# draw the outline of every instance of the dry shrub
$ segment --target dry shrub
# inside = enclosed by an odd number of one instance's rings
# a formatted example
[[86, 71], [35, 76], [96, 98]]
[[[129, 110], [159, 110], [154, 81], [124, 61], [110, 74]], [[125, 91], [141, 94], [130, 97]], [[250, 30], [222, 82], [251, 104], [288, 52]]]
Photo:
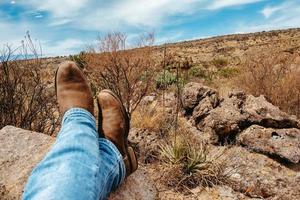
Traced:
[[224, 58], [214, 58], [211, 62], [211, 64], [217, 68], [218, 69], [220, 69], [228, 65], [229, 64], [228, 60], [227, 60]]
[[[28, 34], [25, 41], [22, 46], [14, 50], [10, 47], [6, 46], [1, 53], [0, 68], [0, 127], [1, 128], [7, 125], [10, 125], [51, 135], [53, 134], [57, 127], [58, 123], [57, 109], [54, 94], [48, 91], [48, 86], [41, 81], [41, 69], [42, 61], [38, 57], [36, 46], [31, 42], [30, 35]], [[35, 59], [28, 59], [29, 53], [30, 52], [34, 55]], [[17, 60], [21, 58], [24, 60]]]
[[154, 38], [152, 34], [141, 37], [136, 47], [140, 49], [128, 49], [127, 38], [125, 34], [119, 33], [109, 33], [103, 37], [99, 37], [97, 46], [91, 51], [85, 55], [85, 61], [87, 65], [89, 77], [93, 84], [94, 92], [97, 92], [102, 89], [110, 89], [119, 97], [130, 115], [135, 109], [136, 109], [140, 102], [147, 92], [153, 76], [154, 64], [152, 57], [152, 46]]
[[174, 119], [170, 114], [164, 113], [163, 109], [155, 105], [141, 105], [133, 114], [131, 119], [131, 123], [132, 127], [140, 128], [145, 129], [156, 132], [157, 133], [162, 136], [167, 134], [173, 126], [173, 123]]
[[[243, 63], [243, 67], [240, 71], [241, 73], [235, 81], [235, 85], [239, 87], [247, 92], [256, 96], [263, 95], [272, 103], [288, 113], [300, 116], [300, 112], [299, 108], [300, 104], [300, 72], [299, 63], [295, 61], [296, 55], [291, 54], [287, 53], [277, 52], [264, 51], [262, 52], [257, 52], [248, 56], [250, 57]], [[264, 53], [268, 52], [268, 54]]]

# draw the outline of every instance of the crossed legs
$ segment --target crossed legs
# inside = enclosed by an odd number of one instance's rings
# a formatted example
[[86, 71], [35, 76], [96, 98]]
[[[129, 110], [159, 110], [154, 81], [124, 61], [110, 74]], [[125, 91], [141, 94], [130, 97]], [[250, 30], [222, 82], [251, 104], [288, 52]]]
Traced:
[[110, 192], [118, 187], [125, 177], [129, 175], [137, 169], [137, 163], [135, 155], [132, 149], [128, 145], [127, 139], [129, 128], [129, 119], [123, 106], [115, 95], [110, 91], [104, 90], [97, 96], [99, 113], [99, 126], [97, 132], [96, 125], [96, 121], [93, 115], [94, 111], [92, 94], [85, 78], [82, 73], [73, 62], [66, 62], [59, 67], [56, 74], [56, 90], [60, 111], [63, 115], [62, 126], [55, 143], [43, 160], [36, 166], [29, 178], [23, 195], [23, 199], [41, 199], [45, 200], [52, 199], [83, 199], [90, 200], [106, 199]]

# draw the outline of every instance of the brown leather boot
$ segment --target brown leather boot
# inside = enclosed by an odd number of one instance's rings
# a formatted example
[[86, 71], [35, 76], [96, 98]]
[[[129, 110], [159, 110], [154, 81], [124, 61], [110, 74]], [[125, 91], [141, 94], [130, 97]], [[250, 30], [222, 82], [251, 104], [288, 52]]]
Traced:
[[112, 91], [108, 90], [102, 90], [97, 97], [99, 113], [99, 117], [98, 130], [100, 137], [103, 136], [108, 139], [115, 144], [118, 149], [123, 157], [126, 169], [126, 176], [128, 176], [136, 170], [138, 166], [138, 164], [135, 153], [132, 147], [128, 146], [128, 136], [130, 125], [129, 118], [127, 113], [124, 107], [119, 99]]
[[57, 99], [59, 106], [60, 113], [63, 115], [68, 109], [76, 107], [82, 108], [88, 110], [92, 114], [94, 114], [94, 107], [92, 94], [89, 86], [86, 79], [81, 71], [74, 62], [66, 61], [59, 66], [56, 72], [55, 81], [55, 86]]

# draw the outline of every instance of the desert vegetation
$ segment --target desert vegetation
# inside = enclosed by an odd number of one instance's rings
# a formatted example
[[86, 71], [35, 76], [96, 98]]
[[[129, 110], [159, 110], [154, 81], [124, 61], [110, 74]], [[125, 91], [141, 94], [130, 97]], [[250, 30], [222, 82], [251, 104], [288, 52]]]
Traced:
[[128, 49], [127, 38], [125, 34], [118, 32], [114, 32], [98, 38], [98, 42], [96, 46], [89, 49], [89, 51], [84, 57], [89, 77], [91, 81], [94, 92], [98, 92], [99, 90], [107, 88], [113, 91], [122, 101], [130, 115], [137, 107], [142, 99], [147, 93], [151, 83], [155, 69], [155, 64], [151, 54], [153, 51], [152, 47], [154, 40], [154, 34], [142, 35], [137, 42], [137, 46], [131, 47], [132, 48], [140, 47], [137, 49]]
[[212, 187], [218, 185], [223, 185], [228, 181], [227, 177], [234, 171], [228, 172], [225, 170], [228, 164], [229, 160], [225, 160], [229, 158], [222, 157], [222, 152], [217, 155], [213, 155], [209, 154], [207, 149], [207, 145], [196, 139], [192, 138], [190, 133], [185, 130], [181, 128], [178, 132], [176, 139], [171, 139], [169, 138], [168, 142], [162, 143], [160, 146], [160, 157], [162, 164], [162, 170], [164, 170], [164, 184], [181, 192], [188, 193], [190, 189], [197, 187], [204, 187], [202, 188]]
[[[118, 95], [131, 118], [131, 139], [140, 156], [139, 161], [142, 167], [155, 171], [158, 176], [157, 181], [161, 190], [170, 190], [189, 196], [195, 188], [206, 189], [227, 185], [239, 192], [252, 197], [273, 195], [259, 189], [259, 183], [250, 186], [240, 184], [243, 180], [230, 178], [233, 173], [236, 177], [239, 170], [245, 170], [240, 161], [235, 161], [235, 155], [245, 163], [256, 163], [256, 158], [252, 160], [253, 152], [238, 147], [247, 145], [238, 137], [252, 125], [260, 125], [262, 129], [272, 128], [272, 141], [279, 137], [276, 129], [297, 129], [297, 122], [271, 107], [271, 112], [266, 105], [266, 100], [277, 106], [282, 110], [299, 118], [300, 114], [300, 84], [299, 55], [293, 47], [281, 49], [275, 45], [268, 44], [268, 48], [257, 47], [257, 49], [246, 43], [253, 36], [225, 36], [224, 38], [204, 41], [195, 41], [189, 46], [188, 42], [155, 46], [153, 33], [141, 35], [134, 44], [130, 46], [126, 33], [112, 32], [97, 38], [97, 44], [78, 54], [64, 58], [75, 62], [88, 77], [94, 96], [102, 89], [110, 89]], [[0, 78], [0, 128], [11, 125], [55, 136], [59, 126], [59, 116], [55, 99], [53, 77], [44, 77], [43, 72], [50, 69], [52, 75], [55, 69], [51, 64], [45, 64], [47, 59], [40, 58], [39, 48], [31, 40], [29, 34], [21, 47], [14, 49], [7, 45], [1, 53]], [[261, 103], [266, 107], [253, 111], [245, 110], [246, 98]], [[194, 105], [183, 106], [183, 90], [189, 82], [196, 82], [185, 96], [189, 103]], [[266, 157], [259, 157], [260, 161], [276, 155], [281, 163], [290, 162], [274, 153], [268, 153], [262, 152]], [[227, 46], [226, 40], [239, 42], [237, 47]], [[230, 94], [219, 95], [218, 91], [227, 90]], [[256, 118], [248, 118], [253, 112], [260, 116]], [[240, 151], [246, 154], [247, 158], [239, 158]], [[271, 115], [270, 119], [263, 116], [264, 112]], [[29, 54], [34, 54], [34, 59], [27, 58]], [[274, 109], [278, 117], [271, 114]], [[189, 100], [195, 94], [197, 98]], [[213, 152], [222, 149], [218, 154]], [[239, 153], [235, 153], [229, 149], [235, 150]], [[246, 177], [252, 177], [250, 172]], [[262, 95], [266, 98], [257, 97]]]
[[[56, 103], [54, 93], [49, 92], [47, 85], [42, 79], [42, 72], [41, 67], [42, 63], [42, 59], [40, 59], [40, 53], [39, 46], [33, 43], [28, 32], [20, 47], [14, 49], [9, 46], [3, 47], [0, 58], [0, 104], [0, 128], [1, 128], [7, 125], [11, 125], [51, 135], [57, 130], [58, 124], [58, 116]], [[29, 56], [33, 56], [34, 58], [30, 60]]]
[[250, 54], [248, 58], [242, 65], [240, 70], [242, 73], [235, 79], [234, 84], [248, 93], [258, 96], [263, 94], [269, 101], [278, 106], [283, 110], [291, 114], [295, 115], [300, 116], [300, 97], [300, 76], [299, 63], [294, 63], [298, 56], [297, 54], [292, 54], [284, 52], [279, 52], [275, 50], [271, 50], [266, 53], [266, 51], [259, 51], [254, 54]]

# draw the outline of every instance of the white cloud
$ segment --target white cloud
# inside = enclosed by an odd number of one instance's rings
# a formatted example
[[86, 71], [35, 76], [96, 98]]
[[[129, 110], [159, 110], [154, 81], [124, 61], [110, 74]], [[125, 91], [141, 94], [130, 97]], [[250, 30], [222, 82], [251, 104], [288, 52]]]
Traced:
[[26, 32], [27, 31], [26, 28], [28, 25], [29, 24], [25, 23], [20, 24], [17, 26], [13, 24], [8, 22], [4, 22], [0, 21], [0, 38], [5, 38], [0, 41], [0, 49], [5, 44], [11, 45], [15, 47], [20, 45], [24, 35]]
[[80, 14], [79, 10], [85, 7], [86, 7], [91, 0], [23, 0], [20, 2], [24, 5], [29, 5], [33, 7], [35, 9], [44, 11], [48, 11], [53, 14], [54, 18], [66, 17], [70, 17], [79, 16]]
[[69, 19], [67, 19], [61, 18], [63, 19], [58, 19], [49, 23], [49, 26], [59, 26], [64, 25], [71, 22], [73, 20]]
[[272, 7], [266, 6], [261, 12], [265, 17], [266, 19], [261, 22], [257, 22], [250, 24], [241, 23], [238, 27], [237, 25], [237, 31], [250, 32], [266, 30], [280, 29], [296, 27], [300, 27], [300, 6], [298, 2], [298, 0], [289, 0], [291, 1], [286, 1], [276, 6]]
[[294, 6], [293, 4], [293, 0], [292, 1], [286, 2], [276, 6], [267, 6], [260, 12], [265, 16], [263, 17], [268, 18], [277, 13], [280, 12], [289, 10], [292, 7], [290, 6]]
[[264, 0], [214, 0], [209, 6], [208, 4], [208, 9], [214, 10], [221, 9], [227, 7], [238, 6], [246, 4], [254, 3], [259, 2]]
[[14, 1], [9, 2], [12, 4], [13, 4], [17, 3]]
[[[47, 56], [66, 55], [78, 53], [78, 51], [83, 50], [85, 46], [85, 42], [79, 39], [73, 38], [58, 40], [54, 42], [50, 40], [44, 40], [48, 37], [40, 37], [33, 33], [37, 31], [33, 31], [31, 35], [33, 42], [37, 45], [41, 44], [43, 56]], [[0, 22], [0, 30], [6, 30], [4, 31], [0, 31], [0, 38], [6, 38], [0, 41], [0, 51], [7, 45], [15, 49], [21, 46], [21, 42], [24, 38], [26, 32], [32, 25], [27, 23], [17, 24], [6, 22]], [[38, 40], [35, 39], [37, 36]], [[42, 35], [44, 34], [40, 33]]]
[[192, 6], [198, 2], [195, 0], [179, 1], [175, 3], [171, 0], [153, 0], [149, 1], [131, 0], [126, 0], [122, 1], [117, 1], [105, 7], [98, 7], [94, 12], [90, 12], [79, 21], [83, 28], [106, 29], [113, 29], [121, 27], [125, 25], [133, 26], [156, 27], [160, 25], [165, 22], [167, 18], [175, 14], [184, 14], [192, 12], [193, 8]]
[[42, 41], [41, 43], [42, 47], [42, 51], [48, 56], [61, 55], [66, 55], [78, 53], [78, 49], [83, 49], [83, 48], [86, 43], [83, 41], [76, 39], [67, 39], [57, 42], [56, 44], [52, 44], [54, 43], [50, 41]]
[[89, 30], [104, 31], [116, 29], [126, 26], [132, 26], [141, 28], [146, 27], [158, 27], [164, 23], [168, 23], [168, 19], [171, 17], [179, 14], [184, 15], [190, 15], [196, 12], [202, 12], [206, 10], [214, 10], [246, 4], [254, 3], [263, 0], [182, 0], [178, 1], [170, 0], [113, 0], [111, 1], [99, 0], [22, 0], [23, 5], [30, 5], [33, 9], [50, 12], [51, 16], [51, 22], [49, 22], [49, 26], [60, 26], [72, 22], [76, 28], [80, 28]]
[[273, 8], [276, 9], [276, 14], [274, 11], [269, 17], [269, 23], [275, 25], [273, 26], [288, 27], [299, 27], [300, 25], [300, 5], [298, 1], [299, 0], [289, 0], [291, 1], [286, 1], [278, 6]]
[[267, 18], [268, 18], [274, 13], [280, 9], [279, 7], [266, 7], [260, 12]]

